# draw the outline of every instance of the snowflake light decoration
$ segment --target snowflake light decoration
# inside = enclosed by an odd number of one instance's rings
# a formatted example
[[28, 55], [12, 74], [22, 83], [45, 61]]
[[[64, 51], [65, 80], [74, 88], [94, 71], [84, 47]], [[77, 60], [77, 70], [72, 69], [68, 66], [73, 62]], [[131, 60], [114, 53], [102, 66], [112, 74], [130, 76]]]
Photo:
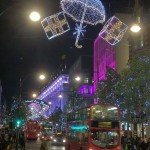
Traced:
[[41, 23], [43, 27], [45, 32], [48, 39], [51, 39], [64, 33], [68, 31], [69, 30], [70, 30], [69, 24], [68, 23], [63, 12], [62, 12], [55, 14], [51, 16], [47, 17], [43, 20], [42, 19]]
[[109, 43], [109, 44], [114, 45], [116, 44], [121, 40], [128, 28], [128, 26], [119, 20], [117, 17], [114, 16], [112, 17], [108, 20], [99, 34], [99, 36]]
[[79, 31], [82, 37], [84, 36], [84, 32], [86, 32], [85, 27], [86, 29], [86, 26], [82, 26], [82, 28], [79, 28], [81, 27], [77, 24], [76, 23], [75, 32], [74, 31], [73, 35], [77, 35]]
[[103, 23], [105, 20], [105, 11], [104, 7], [101, 2], [100, 0], [61, 0], [60, 4], [64, 12], [65, 13], [69, 16], [73, 18], [74, 21], [80, 22], [80, 24], [77, 29], [78, 33], [77, 35], [75, 44], [77, 48], [82, 48], [82, 45], [78, 45], [78, 41], [80, 36], [80, 34], [82, 30], [82, 24], [85, 23], [92, 25], [95, 25], [99, 23]]

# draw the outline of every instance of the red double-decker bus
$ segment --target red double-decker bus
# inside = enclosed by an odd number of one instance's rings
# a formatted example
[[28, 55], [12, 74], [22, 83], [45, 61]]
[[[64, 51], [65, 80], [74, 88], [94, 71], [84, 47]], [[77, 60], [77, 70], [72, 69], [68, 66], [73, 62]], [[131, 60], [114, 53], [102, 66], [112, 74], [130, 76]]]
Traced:
[[121, 150], [120, 131], [120, 114], [119, 109], [115, 106], [111, 105], [95, 104], [94, 105], [71, 112], [67, 114], [67, 121], [66, 136], [66, 140], [65, 149], [68, 150]]
[[40, 132], [41, 128], [39, 122], [35, 120], [28, 120], [27, 122], [25, 132], [26, 130], [26, 138], [28, 139], [32, 139], [30, 140], [34, 139], [33, 140], [35, 139], [35, 141], [38, 137], [38, 133]]

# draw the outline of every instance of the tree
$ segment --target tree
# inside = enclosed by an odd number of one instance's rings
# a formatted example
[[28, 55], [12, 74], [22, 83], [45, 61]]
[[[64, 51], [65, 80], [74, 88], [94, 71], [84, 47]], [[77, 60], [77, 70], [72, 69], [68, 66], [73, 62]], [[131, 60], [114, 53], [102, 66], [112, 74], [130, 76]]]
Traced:
[[120, 77], [112, 69], [108, 68], [107, 71], [106, 76], [106, 80], [103, 80], [99, 82], [97, 90], [97, 95], [100, 99], [99, 102], [104, 103], [109, 103], [114, 104], [119, 106], [122, 112], [122, 118], [124, 121], [131, 122], [135, 122], [137, 121], [143, 123], [149, 121], [150, 121], [150, 108], [149, 110], [150, 104], [150, 57], [148, 56], [139, 56], [134, 59], [128, 62], [127, 67], [122, 73]]
[[13, 100], [11, 108], [10, 117], [12, 121], [16, 119], [26, 120], [27, 107], [26, 106], [25, 102], [23, 100], [21, 101], [14, 97], [13, 96]]
[[[120, 94], [122, 97], [123, 105], [121, 106], [123, 111], [125, 112], [125, 119], [129, 122], [138, 122], [142, 123], [146, 122], [150, 120], [150, 96], [150, 57], [148, 56], [139, 56], [134, 59], [130, 61], [129, 62], [126, 69], [122, 72], [122, 79], [121, 79], [119, 84], [118, 85], [116, 93], [120, 93]], [[137, 119], [138, 117], [138, 121]]]
[[120, 98], [119, 95], [115, 92], [116, 90], [116, 85], [117, 87], [119, 80], [120, 82], [120, 77], [115, 70], [109, 67], [107, 67], [106, 75], [106, 79], [102, 80], [98, 83], [97, 92], [97, 94], [95, 95], [97, 95], [99, 99], [99, 103], [107, 103], [116, 105], [120, 106], [121, 101], [120, 100], [121, 96]]

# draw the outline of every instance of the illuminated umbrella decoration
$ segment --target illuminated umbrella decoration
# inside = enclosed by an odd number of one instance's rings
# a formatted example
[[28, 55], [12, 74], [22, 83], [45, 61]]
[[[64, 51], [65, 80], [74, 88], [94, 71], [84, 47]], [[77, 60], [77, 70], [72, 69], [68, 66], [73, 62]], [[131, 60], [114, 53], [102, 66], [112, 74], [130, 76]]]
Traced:
[[77, 25], [76, 29], [77, 31], [77, 35], [75, 45], [78, 48], [82, 48], [82, 45], [78, 45], [78, 42], [80, 37], [80, 33], [83, 33], [85, 31], [83, 25], [83, 23], [86, 23], [91, 25], [95, 25], [99, 23], [103, 23], [105, 20], [105, 10], [103, 5], [102, 4], [100, 0], [61, 0], [61, 2], [60, 3], [63, 10], [68, 16], [72, 17], [74, 21], [80, 22], [80, 25]]

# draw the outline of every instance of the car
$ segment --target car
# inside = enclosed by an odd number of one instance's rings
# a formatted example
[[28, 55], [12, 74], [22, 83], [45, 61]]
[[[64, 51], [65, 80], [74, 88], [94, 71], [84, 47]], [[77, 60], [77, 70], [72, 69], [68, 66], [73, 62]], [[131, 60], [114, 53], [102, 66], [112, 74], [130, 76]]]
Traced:
[[51, 142], [52, 145], [65, 145], [66, 141], [65, 135], [61, 133], [57, 133], [59, 134], [54, 134]]
[[44, 140], [51, 141], [53, 137], [53, 136], [45, 133], [42, 133], [40, 137], [40, 139], [46, 139]]

